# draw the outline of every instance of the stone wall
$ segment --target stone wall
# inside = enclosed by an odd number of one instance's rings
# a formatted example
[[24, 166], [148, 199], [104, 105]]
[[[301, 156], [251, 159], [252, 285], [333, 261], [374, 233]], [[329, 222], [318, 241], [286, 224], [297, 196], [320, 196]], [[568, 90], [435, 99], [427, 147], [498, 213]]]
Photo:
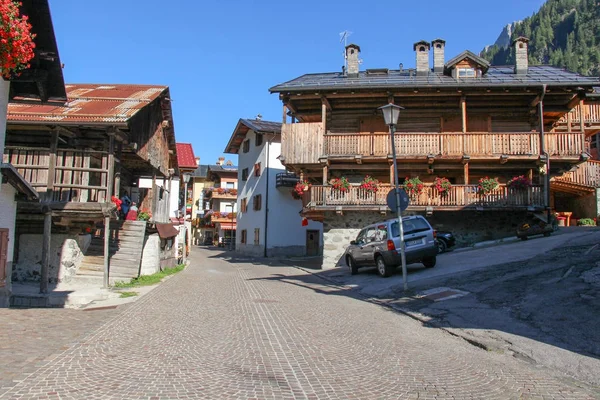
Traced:
[[[483, 212], [469, 211], [458, 211], [456, 212], [438, 212], [427, 218], [434, 229], [452, 232], [456, 236], [457, 242], [456, 247], [470, 246], [478, 242], [514, 236], [518, 225], [527, 219], [527, 211], [487, 211]], [[346, 264], [343, 258], [345, 251], [351, 240], [355, 239], [360, 230], [367, 225], [395, 217], [394, 213], [388, 212], [384, 215], [377, 212], [344, 212], [343, 216], [332, 213], [327, 213], [324, 220], [324, 231], [323, 268], [327, 269]], [[420, 214], [413, 212], [406, 212], [403, 216]]]
[[155, 234], [146, 235], [143, 249], [140, 273], [140, 275], [150, 275], [160, 271], [160, 249], [161, 241], [159, 236], [156, 232]]
[[586, 196], [576, 197], [572, 195], [560, 193], [554, 193], [554, 209], [558, 212], [571, 212], [573, 213], [571, 218], [581, 219], [582, 218], [597, 218], [597, 199], [595, 194]]
[[[52, 234], [50, 246], [49, 277], [49, 283], [69, 282], [75, 275], [83, 259], [85, 252], [89, 246], [91, 241], [91, 235]], [[43, 235], [35, 234], [21, 234], [19, 238], [18, 262], [13, 265], [12, 276], [12, 281], [40, 281], [42, 253], [42, 245]]]

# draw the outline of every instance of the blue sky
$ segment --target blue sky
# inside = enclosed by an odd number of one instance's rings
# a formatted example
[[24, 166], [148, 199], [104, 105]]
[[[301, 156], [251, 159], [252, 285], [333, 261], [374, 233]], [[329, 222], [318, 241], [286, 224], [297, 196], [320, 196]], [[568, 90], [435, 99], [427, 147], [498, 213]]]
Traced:
[[[542, 0], [463, 1], [453, 2], [435, 0], [426, 2], [390, 1], [347, 1], [307, 0], [289, 3], [280, 1], [172, 0], [49, 0], [61, 59], [65, 65], [64, 74], [66, 83], [119, 83], [158, 84], [170, 86], [177, 142], [190, 142], [203, 164], [213, 164], [221, 155], [239, 118], [252, 118], [260, 113], [265, 120], [281, 121], [282, 107], [277, 95], [267, 92], [270, 87], [306, 73], [340, 71], [343, 64], [343, 49], [338, 33], [347, 30], [353, 32], [348, 40], [361, 46], [362, 68], [397, 68], [400, 62], [408, 69], [415, 66], [412, 44], [422, 39], [430, 41], [438, 37], [446, 40], [446, 60], [467, 49], [477, 53], [486, 45], [493, 43], [505, 24], [529, 16], [543, 4]], [[228, 159], [237, 162], [237, 156], [226, 155]]]

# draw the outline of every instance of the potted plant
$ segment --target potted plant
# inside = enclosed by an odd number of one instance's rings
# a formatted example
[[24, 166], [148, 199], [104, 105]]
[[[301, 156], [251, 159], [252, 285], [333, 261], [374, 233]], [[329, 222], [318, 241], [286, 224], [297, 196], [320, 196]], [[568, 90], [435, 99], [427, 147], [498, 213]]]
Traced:
[[595, 219], [589, 218], [582, 218], [577, 221], [577, 226], [596, 226], [596, 221], [593, 220]]
[[304, 180], [296, 183], [294, 187], [291, 192], [294, 199], [301, 199], [304, 193], [308, 191], [310, 187], [310, 185], [308, 181]]
[[229, 194], [236, 196], [237, 194], [237, 189], [233, 188], [235, 189], [229, 189]]
[[152, 215], [150, 211], [145, 209], [142, 209], [138, 214], [137, 219], [143, 221], [147, 221], [151, 219]]
[[333, 188], [335, 190], [343, 193], [348, 192], [350, 188], [350, 184], [348, 180], [344, 177], [340, 177], [342, 178], [335, 178], [331, 179], [329, 183]]
[[508, 187], [514, 189], [526, 189], [530, 187], [531, 185], [531, 181], [523, 175], [519, 176], [516, 176], [511, 179], [507, 184]]
[[498, 178], [490, 178], [486, 176], [487, 177], [481, 178], [479, 179], [478, 186], [478, 192], [481, 194], [487, 194], [495, 190], [499, 187], [499, 183]]
[[444, 177], [436, 177], [434, 181], [434, 186], [438, 193], [442, 196], [447, 196], [449, 192], [452, 185], [448, 179]]
[[380, 182], [376, 179], [375, 179], [369, 175], [366, 175], [364, 179], [362, 180], [359, 187], [368, 193], [373, 193], [377, 192], [379, 183]]
[[406, 177], [403, 186], [406, 191], [408, 195], [412, 197], [417, 196], [423, 192], [424, 186], [423, 182], [419, 179], [419, 177], [410, 178]]
[[33, 41], [35, 35], [31, 33], [31, 25], [28, 21], [28, 16], [20, 16], [19, 2], [12, 0], [0, 0], [0, 55], [0, 73], [4, 79], [8, 79], [12, 76], [16, 75], [18, 76], [21, 71], [30, 67], [29, 61], [34, 57], [34, 52], [35, 44]]

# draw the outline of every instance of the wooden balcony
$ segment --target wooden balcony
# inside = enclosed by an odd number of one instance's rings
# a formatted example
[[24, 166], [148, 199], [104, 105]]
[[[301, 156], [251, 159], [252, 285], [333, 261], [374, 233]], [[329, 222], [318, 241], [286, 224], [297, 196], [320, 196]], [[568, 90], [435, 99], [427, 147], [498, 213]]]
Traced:
[[[398, 159], [422, 159], [428, 156], [439, 158], [461, 159], [466, 154], [472, 159], [492, 159], [504, 156], [529, 159], [536, 159], [540, 153], [540, 137], [538, 132], [506, 133], [487, 132], [475, 133], [450, 132], [436, 133], [414, 132], [396, 134], [395, 142]], [[286, 164], [317, 164], [320, 158], [360, 158], [383, 159], [392, 153], [389, 132], [373, 133], [332, 133], [322, 134], [322, 123], [299, 123], [297, 124], [284, 124], [282, 130], [282, 157]], [[545, 148], [551, 157], [577, 159], [586, 151], [584, 133], [545, 133]]]
[[[55, 155], [50, 153], [48, 148], [6, 146], [3, 161], [11, 164], [40, 195], [40, 200], [48, 202], [96, 202], [100, 203], [109, 201], [107, 195], [109, 182], [108, 153], [103, 151], [72, 149], [58, 149]], [[49, 167], [53, 164], [52, 171]]]
[[596, 189], [600, 187], [600, 161], [590, 160], [578, 165], [576, 170], [567, 172], [562, 175], [552, 178], [551, 183], [551, 187], [553, 190], [582, 195], [595, 193]]
[[[435, 210], [458, 210], [462, 209], [491, 210], [501, 209], [505, 210], [514, 209], [543, 209], [543, 186], [533, 186], [525, 190], [513, 189], [503, 185], [490, 193], [483, 195], [479, 193], [477, 185], [453, 185], [447, 195], [441, 195], [432, 185], [426, 185], [422, 193], [412, 198], [408, 209], [413, 211], [424, 210], [431, 206]], [[387, 207], [386, 199], [388, 192], [394, 188], [390, 185], [380, 185], [377, 193], [370, 193], [357, 186], [351, 186], [349, 191], [344, 193], [335, 190], [330, 186], [312, 185], [304, 201], [305, 209], [312, 210], [381, 210]]]

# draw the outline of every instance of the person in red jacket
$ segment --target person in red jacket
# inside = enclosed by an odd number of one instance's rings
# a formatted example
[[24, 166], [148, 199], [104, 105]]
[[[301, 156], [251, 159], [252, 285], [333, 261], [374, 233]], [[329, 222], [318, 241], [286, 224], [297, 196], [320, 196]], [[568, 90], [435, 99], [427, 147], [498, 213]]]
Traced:
[[128, 220], [134, 221], [137, 220], [138, 213], [138, 209], [135, 202], [132, 202], [125, 219]]

